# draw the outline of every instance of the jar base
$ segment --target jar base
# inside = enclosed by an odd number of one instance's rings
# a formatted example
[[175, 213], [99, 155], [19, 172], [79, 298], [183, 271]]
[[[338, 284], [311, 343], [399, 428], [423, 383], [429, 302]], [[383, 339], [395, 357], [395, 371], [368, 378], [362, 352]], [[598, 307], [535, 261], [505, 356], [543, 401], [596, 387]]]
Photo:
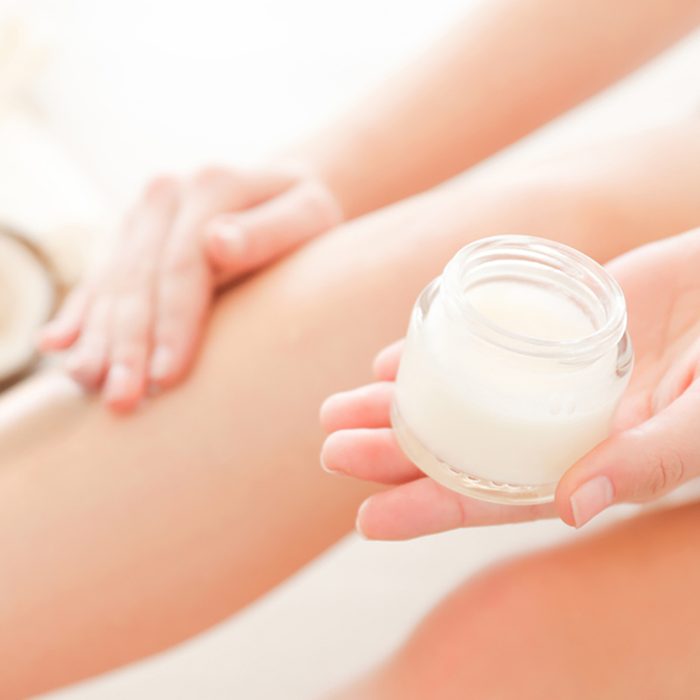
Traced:
[[439, 459], [428, 450], [416, 437], [403, 419], [394, 401], [391, 411], [391, 420], [398, 444], [406, 456], [422, 471], [430, 478], [451, 490], [479, 500], [510, 505], [526, 505], [546, 503], [554, 500], [556, 483], [533, 485], [512, 484], [494, 481], [468, 474]]

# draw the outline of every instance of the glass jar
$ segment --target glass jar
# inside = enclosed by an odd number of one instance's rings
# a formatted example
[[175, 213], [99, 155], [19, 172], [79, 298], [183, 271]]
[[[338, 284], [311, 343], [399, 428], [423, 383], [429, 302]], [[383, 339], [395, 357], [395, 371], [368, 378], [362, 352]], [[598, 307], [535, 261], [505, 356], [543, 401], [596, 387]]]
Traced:
[[627, 332], [626, 306], [621, 288], [606, 270], [587, 256], [563, 244], [528, 236], [506, 235], [479, 240], [461, 249], [447, 265], [442, 274], [425, 288], [414, 306], [395, 386], [392, 422], [399, 445], [408, 457], [427, 475], [448, 488], [479, 499], [510, 504], [542, 503], [552, 500], [558, 480], [571, 465], [610, 434], [613, 417], [630, 377], [634, 356]]

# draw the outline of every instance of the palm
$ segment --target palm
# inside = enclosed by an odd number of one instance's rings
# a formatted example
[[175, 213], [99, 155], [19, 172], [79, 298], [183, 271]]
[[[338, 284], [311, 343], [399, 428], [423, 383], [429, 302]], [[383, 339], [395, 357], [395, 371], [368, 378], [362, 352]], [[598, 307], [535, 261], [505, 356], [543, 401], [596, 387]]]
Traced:
[[[377, 373], [382, 382], [331, 398], [322, 409], [322, 422], [331, 434], [324, 447], [324, 461], [331, 470], [382, 483], [394, 483], [395, 487], [370, 498], [357, 521], [367, 535], [377, 538], [400, 539], [463, 526], [519, 521], [556, 515], [553, 504], [533, 506], [504, 506], [476, 501], [447, 490], [422, 475], [399, 450], [390, 429], [389, 409], [400, 356], [400, 345], [383, 351], [377, 363]], [[612, 262], [608, 267], [622, 285], [627, 301], [630, 333], [635, 351], [636, 363], [630, 384], [617, 415], [615, 431], [622, 431], [642, 423], [677, 399], [694, 379], [700, 363], [700, 280], [696, 274], [700, 264], [700, 236], [689, 234], [638, 249]]]

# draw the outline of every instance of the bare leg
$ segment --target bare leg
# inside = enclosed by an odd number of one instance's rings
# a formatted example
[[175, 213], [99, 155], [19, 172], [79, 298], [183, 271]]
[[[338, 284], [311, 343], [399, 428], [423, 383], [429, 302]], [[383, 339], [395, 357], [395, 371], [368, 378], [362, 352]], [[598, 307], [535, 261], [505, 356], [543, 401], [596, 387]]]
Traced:
[[361, 683], [337, 696], [337, 700], [405, 700], [474, 698], [534, 700], [542, 697], [572, 700], [646, 698], [683, 699], [692, 697], [700, 684], [700, 636], [696, 633], [700, 606], [697, 593], [700, 582], [700, 562], [697, 556], [697, 539], [700, 534], [700, 505], [695, 504], [631, 520], [606, 532], [548, 552], [532, 555], [485, 573], [461, 586], [426, 618], [403, 649], [386, 666]]
[[[700, 148], [698, 124], [690, 123], [607, 148], [600, 163], [573, 158], [522, 173], [475, 178], [406, 202], [340, 228], [227, 294], [218, 305], [197, 370], [183, 387], [145, 407], [135, 418], [119, 418], [74, 394], [63, 382], [45, 378], [20, 389], [0, 402], [0, 559], [4, 564], [0, 585], [0, 697], [22, 697], [94, 674], [164, 648], [222, 619], [270, 588], [348, 530], [364, 486], [328, 477], [318, 467], [317, 407], [328, 393], [368, 380], [370, 360], [377, 348], [403, 333], [408, 311], [417, 293], [460, 245], [477, 236], [516, 230], [570, 241], [602, 257], [617, 253], [633, 239], [675, 233], [698, 222], [700, 207], [696, 189]], [[676, 180], [675, 188], [660, 188], [656, 171]]]

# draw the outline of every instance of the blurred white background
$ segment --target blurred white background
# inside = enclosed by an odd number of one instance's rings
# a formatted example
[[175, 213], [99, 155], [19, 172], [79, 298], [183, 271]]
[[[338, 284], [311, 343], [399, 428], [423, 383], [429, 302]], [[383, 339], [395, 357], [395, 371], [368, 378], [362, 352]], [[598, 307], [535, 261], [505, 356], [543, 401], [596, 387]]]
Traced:
[[[70, 224], [114, 220], [148, 175], [164, 171], [185, 171], [205, 161], [248, 163], [280, 149], [352, 103], [372, 84], [424, 47], [473, 4], [475, 0], [357, 0], [351, 3], [315, 0], [257, 0], [253, 2], [165, 0], [26, 0], [0, 5], [5, 16], [21, 17], [48, 58], [29, 95], [33, 128], [0, 146], [0, 212], [22, 200], [29, 224], [47, 228]], [[351, 536], [313, 565], [236, 618], [164, 655], [53, 696], [65, 700], [183, 698], [308, 699], [356, 675], [389, 653], [437, 600], [466, 576], [501, 557], [575, 534], [554, 522], [452, 533], [405, 544], [369, 544]], [[507, 155], [514, 158], [537, 149], [560, 148], [670, 120], [700, 106], [700, 40], [693, 36], [656, 63]], [[39, 134], [57, 144], [71, 164], [57, 183], [30, 164], [32, 144]]]

